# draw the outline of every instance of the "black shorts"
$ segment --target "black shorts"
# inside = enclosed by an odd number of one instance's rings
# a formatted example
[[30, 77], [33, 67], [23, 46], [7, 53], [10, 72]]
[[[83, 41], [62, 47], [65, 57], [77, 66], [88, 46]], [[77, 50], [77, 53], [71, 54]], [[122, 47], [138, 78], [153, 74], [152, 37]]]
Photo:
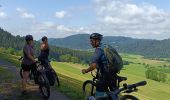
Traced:
[[35, 67], [35, 64], [28, 65], [24, 64], [21, 64], [21, 66], [24, 72], [25, 71], [29, 71], [34, 68], [32, 67]]
[[117, 84], [115, 83], [117, 83], [116, 78], [116, 73], [115, 75], [111, 73], [106, 73], [108, 74], [103, 75], [103, 77], [99, 78], [99, 81], [97, 82], [96, 91], [105, 92], [109, 91], [108, 90], [108, 87], [111, 91], [115, 91], [113, 90], [116, 89]]

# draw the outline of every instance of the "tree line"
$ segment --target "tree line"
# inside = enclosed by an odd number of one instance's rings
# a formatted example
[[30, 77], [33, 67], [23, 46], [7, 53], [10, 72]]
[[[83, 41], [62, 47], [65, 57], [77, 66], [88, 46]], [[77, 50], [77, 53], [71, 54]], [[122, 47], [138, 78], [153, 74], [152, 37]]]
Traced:
[[145, 75], [147, 79], [155, 80], [156, 81], [166, 83], [164, 82], [169, 81], [166, 73], [165, 72], [158, 69], [154, 67], [149, 67], [147, 64], [147, 70], [145, 71]]
[[[67, 61], [63, 58], [69, 57], [70, 58], [66, 60], [68, 61], [69, 59], [69, 62], [82, 63], [89, 63], [90, 59], [92, 55], [92, 52], [83, 51], [68, 49], [69, 48], [64, 48], [53, 46], [50, 45], [50, 58], [55, 60], [58, 61]], [[18, 36], [14, 36], [10, 33], [6, 31], [1, 28], [0, 29], [0, 47], [3, 47], [5, 50], [5, 52], [9, 52], [8, 53], [20, 56], [22, 56], [22, 49], [25, 44], [25, 40], [24, 37]], [[40, 51], [40, 42], [36, 41], [34, 41], [34, 45], [36, 57], [39, 55]]]

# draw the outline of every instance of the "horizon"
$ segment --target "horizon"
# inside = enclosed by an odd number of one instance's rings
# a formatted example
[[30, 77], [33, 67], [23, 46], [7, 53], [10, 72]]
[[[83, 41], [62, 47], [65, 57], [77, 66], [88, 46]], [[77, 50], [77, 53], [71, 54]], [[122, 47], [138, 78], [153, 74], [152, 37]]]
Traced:
[[[149, 39], [141, 38], [137, 38], [125, 36], [103, 36], [104, 38], [107, 37], [121, 37], [135, 39], [139, 39], [152, 40], [159, 40], [157, 41], [161, 40], [159, 41], [163, 40], [167, 40], [165, 39]], [[50, 39], [63, 39], [71, 36], [82, 35], [91, 35], [87, 33], [80, 34], [78, 33], [76, 34], [71, 35], [64, 37], [58, 38], [50, 37], [52, 38], [48, 37]], [[37, 41], [41, 40], [41, 38], [35, 39], [35, 38], [33, 39]], [[23, 37], [25, 36], [18, 35], [18, 36], [22, 37]], [[13, 36], [17, 36], [17, 35], [15, 35], [11, 33]], [[32, 34], [27, 34], [30, 35]], [[166, 38], [169, 39], [170, 39], [170, 38]], [[4, 31], [6, 31], [5, 29]], [[7, 30], [7, 32], [8, 32], [8, 31]], [[10, 32], [9, 31], [9, 33], [10, 33]]]
[[12, 0], [14, 1], [8, 0], [0, 0], [0, 27], [9, 32], [13, 35], [16, 36], [16, 35], [25, 36], [26, 34], [30, 34], [34, 36], [36, 40], [40, 39], [43, 36], [47, 36], [50, 38], [62, 38], [73, 35], [78, 34], [82, 34], [86, 33], [89, 34], [95, 32], [101, 33], [105, 36], [119, 36], [135, 38], [140, 39], [148, 39], [161, 40], [170, 38], [170, 1], [166, 0], [163, 2], [159, 0], [141, 0], [143, 1], [137, 0], [85, 0], [87, 1], [81, 0], [70, 1], [62, 0], [51, 0], [50, 2], [47, 0], [40, 1], [40, 0], [35, 1], [33, 0], [26, 1], [24, 0]]

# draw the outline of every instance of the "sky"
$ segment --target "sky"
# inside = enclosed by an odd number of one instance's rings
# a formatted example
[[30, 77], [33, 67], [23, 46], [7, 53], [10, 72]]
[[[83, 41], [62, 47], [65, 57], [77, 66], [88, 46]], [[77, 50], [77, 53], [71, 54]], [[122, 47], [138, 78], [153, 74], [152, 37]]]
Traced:
[[47, 36], [50, 38], [61, 38], [72, 35], [77, 34], [82, 34], [86, 33], [89, 34], [96, 32], [103, 34], [105, 36], [123, 36], [136, 38], [153, 39], [165, 39], [170, 38], [170, 0], [0, 0], [0, 27], [14, 35], [19, 35], [24, 36], [28, 34], [32, 34], [37, 41], [43, 36]]

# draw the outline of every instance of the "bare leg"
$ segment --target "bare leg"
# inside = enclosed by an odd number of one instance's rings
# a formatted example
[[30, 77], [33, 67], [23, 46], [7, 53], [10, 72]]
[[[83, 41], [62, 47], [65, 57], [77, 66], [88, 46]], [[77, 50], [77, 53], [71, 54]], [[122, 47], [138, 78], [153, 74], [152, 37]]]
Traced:
[[26, 91], [26, 86], [29, 75], [29, 72], [27, 71], [23, 71], [23, 76], [22, 83], [22, 87], [23, 91]]

